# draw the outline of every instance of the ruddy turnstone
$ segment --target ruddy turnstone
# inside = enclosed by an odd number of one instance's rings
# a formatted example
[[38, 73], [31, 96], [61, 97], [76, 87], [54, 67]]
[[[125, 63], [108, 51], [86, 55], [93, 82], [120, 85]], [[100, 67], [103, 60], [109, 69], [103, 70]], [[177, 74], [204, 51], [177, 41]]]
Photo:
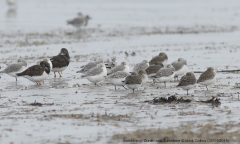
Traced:
[[40, 64], [41, 65], [34, 65], [28, 68], [24, 71], [20, 73], [17, 73], [17, 76], [21, 76], [28, 79], [29, 80], [33, 82], [36, 82], [38, 86], [39, 85], [41, 85], [40, 81], [41, 82], [48, 78], [48, 76], [50, 72], [50, 67], [49, 63], [45, 61], [41, 61]]
[[69, 24], [77, 28], [80, 28], [82, 26], [87, 26], [89, 18], [90, 20], [91, 18], [91, 17], [87, 15], [85, 17], [82, 13], [78, 13], [78, 16], [75, 18], [71, 20], [67, 21], [67, 24]]
[[116, 86], [122, 86], [126, 89], [125, 87], [124, 87], [125, 83], [121, 81], [124, 81], [127, 76], [130, 75], [129, 73], [121, 71], [117, 71], [117, 72], [107, 76], [106, 79], [107, 80], [115, 86], [115, 92], [116, 90]]
[[173, 78], [177, 78], [178, 81], [178, 76], [181, 76], [185, 74], [187, 70], [187, 61], [182, 58], [179, 58], [178, 61], [174, 61], [172, 64], [172, 65], [175, 69], [175, 77]]
[[96, 85], [96, 83], [100, 82], [100, 81], [104, 80], [104, 77], [107, 76], [107, 71], [104, 63], [101, 63], [99, 64], [95, 67], [91, 69], [86, 73], [81, 76], [81, 78], [85, 78], [88, 79], [88, 80]]
[[174, 77], [175, 75], [175, 71], [174, 67], [170, 64], [168, 64], [167, 63], [166, 68], [162, 68], [157, 72], [155, 76], [151, 76], [154, 78], [158, 81], [160, 82], [164, 82], [164, 83], [166, 87], [166, 82], [167, 82], [171, 81]]
[[155, 79], [151, 76], [157, 75], [156, 74], [160, 69], [164, 67], [162, 63], [161, 62], [157, 62], [156, 65], [151, 65], [145, 70], [148, 76], [148, 78], [153, 79], [153, 83], [155, 83]]
[[25, 60], [20, 58], [21, 59], [18, 59], [17, 63], [10, 64], [2, 71], [0, 71], [0, 73], [5, 73], [11, 76], [16, 78], [16, 82], [17, 80], [17, 75], [15, 74], [23, 72], [25, 69], [26, 71], [27, 65], [27, 64]]
[[54, 77], [56, 77], [55, 71], [56, 72], [58, 72], [61, 78], [63, 76], [59, 73], [65, 70], [68, 66], [70, 62], [70, 57], [67, 49], [66, 48], [62, 48], [60, 52], [57, 56], [52, 57], [50, 60], [52, 64], [52, 70], [54, 73]]
[[133, 72], [139, 72], [141, 70], [146, 70], [149, 66], [149, 62], [146, 60], [144, 60], [140, 63], [136, 64], [134, 68], [133, 67]]
[[131, 72], [131, 75], [127, 76], [124, 81], [121, 81], [125, 83], [125, 84], [128, 88], [133, 90], [133, 94], [134, 92], [134, 90], [139, 88], [142, 84], [142, 76], [141, 72], [140, 75], [135, 72]]
[[50, 59], [46, 58], [42, 60], [48, 62], [50, 66], [50, 70], [52, 70], [52, 61], [51, 63]]
[[216, 73], [213, 67], [209, 67], [204, 73], [202, 73], [197, 81], [197, 83], [201, 84], [202, 85], [206, 86], [207, 90], [208, 90], [207, 86], [213, 84], [216, 80]]
[[110, 74], [114, 73], [118, 71], [128, 72], [127, 73], [129, 72], [129, 66], [125, 63], [127, 62], [122, 62], [121, 64], [116, 66], [112, 69], [111, 73], [108, 74]]
[[151, 65], [153, 65], [157, 63], [157, 62], [161, 62], [165, 67], [168, 61], [168, 58], [166, 53], [162, 52], [157, 56], [153, 57], [152, 60], [148, 63]]
[[183, 90], [187, 90], [187, 96], [188, 94], [188, 90], [189, 90], [195, 87], [196, 81], [195, 75], [191, 72], [189, 72], [181, 78], [179, 84], [178, 83], [177, 87], [181, 87]]
[[76, 72], [79, 73], [85, 73], [89, 71], [91, 69], [97, 66], [98, 64], [103, 63], [103, 59], [102, 58], [98, 58], [93, 61], [88, 63], [79, 71]]

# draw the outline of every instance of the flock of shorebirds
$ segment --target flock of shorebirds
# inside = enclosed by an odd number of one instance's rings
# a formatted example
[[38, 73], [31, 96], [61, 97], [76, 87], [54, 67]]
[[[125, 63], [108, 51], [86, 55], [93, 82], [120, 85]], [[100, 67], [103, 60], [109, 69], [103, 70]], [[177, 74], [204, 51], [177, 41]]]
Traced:
[[[168, 65], [168, 57], [165, 52], [161, 52], [158, 56], [153, 57], [150, 61], [144, 60], [140, 63], [136, 64], [131, 72], [126, 62], [123, 62], [119, 65], [117, 64], [116, 57], [112, 57], [111, 59], [103, 60], [103, 58], [96, 58], [92, 61], [83, 66], [81, 70], [76, 73], [82, 73], [81, 78], [87, 79], [96, 85], [99, 82], [103, 81], [107, 81], [115, 86], [115, 91], [117, 86], [123, 86], [126, 90], [126, 87], [133, 90], [133, 92], [150, 79], [154, 82], [161, 82], [165, 84], [175, 79], [179, 80], [178, 79], [179, 76], [182, 76], [177, 87], [181, 87], [182, 89], [187, 90], [187, 96], [189, 90], [195, 87], [196, 83], [206, 86], [207, 90], [208, 90], [207, 86], [213, 84], [216, 80], [216, 73], [212, 67], [210, 67], [204, 72], [200, 76], [198, 80], [196, 80], [195, 75], [191, 72], [187, 72], [187, 62], [184, 58], [180, 58]], [[70, 57], [67, 48], [62, 48], [59, 54], [49, 59], [45, 59], [41, 61], [39, 65], [34, 65], [28, 68], [27, 67], [27, 62], [23, 59], [19, 59], [17, 63], [9, 64], [4, 70], [0, 71], [0, 73], [5, 73], [11, 76], [16, 78], [16, 82], [18, 77], [22, 77], [26, 78], [31, 81], [37, 83], [37, 85], [41, 85], [41, 82], [47, 79], [49, 75], [50, 71], [54, 72], [54, 77], [56, 77], [56, 72], [58, 72], [60, 77], [62, 77], [61, 72], [65, 70], [68, 66], [70, 62]]]

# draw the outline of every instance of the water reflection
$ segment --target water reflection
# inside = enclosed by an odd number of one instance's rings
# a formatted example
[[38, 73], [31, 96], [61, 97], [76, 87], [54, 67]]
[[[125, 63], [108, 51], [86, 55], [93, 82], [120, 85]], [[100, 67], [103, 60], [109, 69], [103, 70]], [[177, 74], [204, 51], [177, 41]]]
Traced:
[[15, 8], [10, 8], [7, 10], [6, 17], [9, 18], [15, 18], [17, 13], [17, 9]]

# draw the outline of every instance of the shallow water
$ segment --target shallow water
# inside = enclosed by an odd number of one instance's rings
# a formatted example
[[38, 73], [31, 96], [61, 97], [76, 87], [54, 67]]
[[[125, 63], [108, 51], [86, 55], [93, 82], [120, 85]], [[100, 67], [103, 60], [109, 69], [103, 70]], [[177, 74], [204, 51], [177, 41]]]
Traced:
[[[0, 36], [1, 69], [5, 68], [7, 64], [15, 61], [20, 57], [26, 58], [29, 66], [36, 64], [45, 57], [57, 55], [62, 47], [66, 47], [69, 51], [71, 58], [70, 66], [63, 72], [63, 78], [54, 78], [52, 73], [40, 87], [24, 78], [19, 78], [16, 85], [15, 79], [5, 74], [1, 74], [0, 87], [0, 105], [1, 109], [0, 114], [0, 139], [1, 143], [62, 143], [67, 142], [74, 143], [78, 142], [89, 143], [107, 143], [114, 133], [125, 133], [139, 129], [152, 128], [177, 128], [184, 125], [196, 126], [211, 123], [220, 124], [239, 121], [239, 89], [234, 87], [239, 81], [239, 73], [217, 73], [217, 83], [209, 87], [209, 91], [205, 92], [206, 88], [198, 85], [195, 89], [189, 91], [191, 95], [187, 97], [184, 90], [174, 87], [179, 83], [175, 82], [167, 83], [166, 89], [163, 84], [151, 85], [150, 81], [134, 94], [130, 91], [120, 87], [114, 92], [114, 86], [104, 83], [100, 86], [95, 86], [86, 80], [80, 78], [80, 74], [76, 73], [81, 67], [96, 56], [107, 58], [112, 55], [116, 56], [118, 62], [126, 61], [132, 70], [135, 63], [140, 62], [144, 59], [149, 60], [163, 51], [167, 53], [170, 63], [181, 57], [188, 60], [188, 71], [204, 71], [211, 66], [218, 70], [239, 69], [238, 63], [239, 39], [239, 20], [238, 16], [240, 6], [238, 1], [227, 2], [223, 1], [218, 2], [212, 1], [205, 2], [201, 1], [130, 1], [72, 1], [68, 4], [65, 0], [57, 1], [41, 1], [19, 0], [15, 17], [10, 17], [6, 14], [8, 8], [4, 1], [0, 1]], [[209, 99], [213, 96], [218, 96], [222, 103], [218, 108], [208, 104], [192, 102], [188, 104], [175, 104], [153, 105], [143, 102], [157, 97], [170, 95], [187, 98], [197, 101]], [[87, 28], [83, 28], [81, 32], [75, 32], [74, 28], [65, 24], [65, 20], [73, 18], [79, 10], [93, 17]], [[34, 101], [46, 104], [41, 107], [30, 106]], [[191, 30], [178, 30], [180, 25]], [[163, 32], [156, 31], [155, 27], [164, 28]], [[85, 84], [81, 87], [72, 87], [77, 83]], [[196, 79], [201, 74], [195, 73]], [[67, 114], [76, 114], [78, 117]], [[135, 51], [135, 56], [130, 55]], [[203, 30], [198, 27], [204, 26]], [[171, 32], [167, 31], [167, 26]], [[231, 29], [232, 25], [236, 28]], [[44, 43], [35, 43], [39, 41]], [[54, 34], [49, 36], [46, 34]]]

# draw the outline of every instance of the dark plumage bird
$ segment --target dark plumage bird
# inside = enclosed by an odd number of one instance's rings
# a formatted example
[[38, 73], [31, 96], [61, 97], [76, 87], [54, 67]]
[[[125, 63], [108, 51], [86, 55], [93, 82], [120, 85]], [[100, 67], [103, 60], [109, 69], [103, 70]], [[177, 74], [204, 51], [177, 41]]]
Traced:
[[28, 79], [33, 82], [35, 82], [39, 85], [41, 85], [41, 83], [39, 82], [41, 82], [48, 78], [48, 76], [50, 72], [50, 67], [49, 63], [45, 61], [41, 61], [40, 64], [41, 65], [34, 65], [28, 68], [24, 71], [20, 73], [17, 73], [17, 76], [21, 76]]
[[188, 94], [188, 90], [189, 90], [195, 87], [196, 81], [195, 75], [191, 72], [189, 72], [181, 78], [179, 84], [178, 83], [177, 87], [181, 87], [182, 89], [187, 90], [187, 96]]
[[70, 57], [67, 49], [66, 48], [62, 48], [60, 52], [57, 56], [53, 56], [50, 60], [52, 63], [52, 70], [54, 73], [54, 77], [56, 77], [55, 71], [56, 72], [58, 72], [60, 76], [61, 77], [62, 77], [60, 73], [61, 72], [67, 68], [70, 62]]
[[207, 86], [213, 84], [216, 80], [216, 72], [215, 72], [213, 67], [209, 67], [204, 73], [202, 73], [197, 81], [197, 83], [201, 84], [202, 85], [206, 86], [207, 90], [208, 90]]
[[163, 52], [162, 52], [157, 56], [153, 57], [151, 61], [150, 60], [149, 65], [154, 65], [158, 62], [160, 62], [165, 66], [167, 64], [168, 60], [167, 54]]

